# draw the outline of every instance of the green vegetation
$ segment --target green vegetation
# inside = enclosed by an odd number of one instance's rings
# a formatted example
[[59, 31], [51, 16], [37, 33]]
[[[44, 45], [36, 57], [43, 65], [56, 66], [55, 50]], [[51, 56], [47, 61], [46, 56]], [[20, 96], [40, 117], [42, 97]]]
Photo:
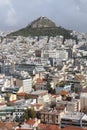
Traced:
[[25, 95], [25, 99], [30, 99], [31, 98], [30, 95], [26, 94], [28, 95]]
[[51, 85], [49, 79], [47, 82], [47, 89], [50, 90], [51, 89]]
[[56, 90], [52, 88], [49, 80], [47, 80], [47, 87], [48, 93], [55, 94], [56, 92], [54, 91]]
[[65, 86], [65, 82], [64, 81], [60, 81], [56, 86], [63, 87]]
[[49, 36], [50, 37], [51, 36], [55, 36], [60, 35], [64, 36], [64, 39], [71, 39], [69, 38], [73, 39], [74, 37], [70, 35], [71, 31], [69, 30], [67, 30], [61, 27], [45, 27], [37, 28], [33, 28], [26, 26], [28, 27], [19, 30], [8, 35], [13, 36], [19, 36], [19, 35], [27, 37], [28, 36]]
[[10, 94], [8, 93], [6, 93], [5, 99], [8, 103], [10, 99]]
[[30, 109], [25, 110], [24, 115], [24, 119], [28, 120], [30, 118], [35, 118], [36, 116], [36, 111], [35, 113], [34, 109], [28, 108]]
[[[49, 19], [45, 17], [41, 17], [35, 20], [30, 24], [24, 28], [21, 29], [17, 31], [13, 32], [7, 36], [19, 36], [19, 35], [27, 37], [30, 36], [34, 36], [32, 37], [37, 36], [38, 36], [38, 40], [39, 38], [39, 36], [48, 36], [48, 41], [46, 42], [48, 42], [50, 37], [52, 36], [52, 37], [56, 36], [61, 35], [64, 37], [63, 41], [63, 43], [65, 39], [73, 39], [77, 40], [75, 36], [74, 38], [71, 34], [73, 32], [70, 30], [64, 29], [64, 28], [60, 26], [56, 26], [56, 24]], [[34, 44], [33, 42], [32, 45]]]

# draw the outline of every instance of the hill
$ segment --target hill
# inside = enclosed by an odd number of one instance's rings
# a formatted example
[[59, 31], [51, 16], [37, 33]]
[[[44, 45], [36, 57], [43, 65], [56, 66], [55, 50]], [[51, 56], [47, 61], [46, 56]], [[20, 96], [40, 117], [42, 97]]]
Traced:
[[33, 21], [28, 27], [35, 28], [41, 28], [52, 27], [56, 27], [55, 23], [46, 17], [39, 17], [39, 18]]
[[73, 38], [73, 37], [70, 33], [73, 31], [65, 29], [64, 28], [59, 26], [60, 27], [56, 26], [56, 24], [54, 22], [49, 19], [45, 17], [41, 17], [35, 20], [27, 26], [26, 27], [19, 30], [11, 33], [11, 34], [8, 35], [13, 36], [20, 36], [18, 35], [27, 36], [48, 36], [51, 37], [49, 36], [63, 35], [65, 39]]

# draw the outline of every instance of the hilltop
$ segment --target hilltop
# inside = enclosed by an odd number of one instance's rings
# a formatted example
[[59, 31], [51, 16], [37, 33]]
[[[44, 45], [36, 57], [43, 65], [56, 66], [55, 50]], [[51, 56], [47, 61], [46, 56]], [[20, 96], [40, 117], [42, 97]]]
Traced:
[[28, 27], [35, 28], [43, 28], [52, 27], [56, 27], [55, 23], [46, 17], [39, 17], [39, 18], [33, 21]]
[[73, 36], [71, 36], [71, 32], [73, 31], [69, 30], [68, 30], [60, 26], [56, 26], [56, 24], [52, 21], [46, 17], [39, 17], [39, 18], [35, 20], [29, 24], [28, 23], [28, 27], [27, 25], [26, 27], [19, 30], [11, 33], [10, 36], [20, 36], [18, 35], [27, 36], [51, 36], [62, 35], [65, 37], [63, 38], [70, 39], [68, 38], [73, 38]]

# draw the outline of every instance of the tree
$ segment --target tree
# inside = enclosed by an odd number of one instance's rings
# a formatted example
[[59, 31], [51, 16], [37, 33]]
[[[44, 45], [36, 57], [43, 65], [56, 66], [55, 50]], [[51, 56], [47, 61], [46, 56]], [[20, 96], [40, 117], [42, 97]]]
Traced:
[[32, 44], [33, 45], [36, 43], [33, 41]]
[[6, 93], [5, 99], [8, 103], [10, 99], [10, 94], [8, 93]]
[[52, 90], [51, 85], [49, 80], [47, 80], [47, 89], [50, 94]]
[[57, 85], [60, 87], [64, 87], [65, 83], [64, 81], [60, 81]]
[[24, 114], [24, 118], [27, 120], [30, 118], [35, 118], [36, 116], [36, 111], [35, 113], [34, 109], [28, 108], [30, 109], [25, 110]]
[[38, 119], [41, 119], [41, 115], [39, 111], [38, 113], [37, 111], [36, 116]]
[[47, 89], [49, 90], [51, 87], [50, 81], [47, 81]]

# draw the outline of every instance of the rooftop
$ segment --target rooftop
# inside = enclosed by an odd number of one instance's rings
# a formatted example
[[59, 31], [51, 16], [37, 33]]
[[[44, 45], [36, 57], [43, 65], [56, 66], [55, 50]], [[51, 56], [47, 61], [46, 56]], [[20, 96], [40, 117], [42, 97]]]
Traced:
[[48, 93], [48, 91], [46, 90], [38, 90], [31, 93], [33, 95], [43, 95]]
[[76, 112], [67, 112], [61, 117], [64, 119], [76, 120], [80, 120], [84, 115], [84, 113]]
[[[63, 128], [63, 130], [83, 130], [85, 129], [77, 127], [71, 126], [65, 126], [67, 127]], [[60, 130], [62, 130], [61, 128]]]
[[85, 93], [81, 93], [81, 97], [87, 97], [87, 93], [83, 92]]
[[57, 125], [42, 124], [42, 123], [38, 125], [38, 130], [83, 130], [83, 128], [76, 127], [72, 126], [67, 126], [63, 128], [61, 128]]
[[3, 130], [7, 129], [8, 130], [12, 130], [14, 126], [15, 127], [18, 126], [18, 123], [14, 122], [0, 122], [0, 129]]
[[86, 114], [82, 117], [82, 121], [83, 120], [87, 121], [87, 115]]

